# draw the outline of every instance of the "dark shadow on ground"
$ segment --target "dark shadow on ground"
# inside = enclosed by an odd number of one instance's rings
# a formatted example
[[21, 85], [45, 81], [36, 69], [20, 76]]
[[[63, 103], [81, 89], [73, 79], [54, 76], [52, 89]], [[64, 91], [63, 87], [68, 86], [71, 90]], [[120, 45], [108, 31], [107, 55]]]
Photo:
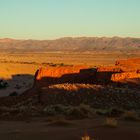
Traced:
[[14, 75], [11, 75], [13, 76], [9, 79], [3, 80], [5, 79], [1, 79], [1, 83], [0, 86], [1, 84], [0, 93], [0, 97], [5, 96], [9, 96], [7, 95], [14, 94], [12, 95], [17, 94], [21, 94], [26, 91], [26, 90], [31, 88], [33, 84], [34, 80], [34, 76], [29, 74], [18, 74]]

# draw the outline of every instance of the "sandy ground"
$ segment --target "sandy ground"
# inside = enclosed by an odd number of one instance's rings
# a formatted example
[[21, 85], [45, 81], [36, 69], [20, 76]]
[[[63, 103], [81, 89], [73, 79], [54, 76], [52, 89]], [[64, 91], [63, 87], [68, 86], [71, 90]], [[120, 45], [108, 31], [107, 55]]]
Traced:
[[11, 78], [12, 75], [19, 74], [29, 74], [34, 75], [34, 74], [39, 67], [44, 67], [48, 64], [46, 63], [60, 64], [62, 63], [68, 65], [87, 65], [92, 67], [96, 66], [105, 65], [114, 65], [116, 60], [123, 59], [131, 58], [136, 57], [140, 57], [140, 54], [134, 54], [112, 53], [114, 54], [110, 53], [24, 53], [21, 54], [17, 53], [11, 54], [13, 53], [0, 53], [0, 67], [1, 65], [0, 74], [0, 78], [7, 78], [7, 79]]
[[88, 53], [65, 53], [61, 52], [57, 53], [55, 52], [53, 53], [21, 53], [23, 54], [17, 53], [0, 53], [0, 62], [6, 62], [6, 61], [11, 63], [12, 62], [27, 62], [39, 64], [46, 63], [60, 63], [77, 65], [79, 64], [83, 65], [84, 64], [93, 66], [98, 65], [109, 65], [114, 64], [115, 61], [119, 59], [123, 59], [133, 57], [140, 57], [140, 54], [120, 53], [99, 53], [94, 52]]
[[26, 75], [17, 74], [19, 75], [12, 75], [11, 79], [4, 80], [8, 83], [8, 87], [4, 88], [5, 89], [0, 89], [0, 97], [5, 96], [7, 96], [14, 92], [18, 93], [16, 94], [21, 94], [25, 91], [31, 88], [32, 87], [34, 78], [33, 75], [29, 75], [25, 74]]
[[[48, 121], [48, 118], [34, 118], [22, 121], [14, 121], [10, 120], [6, 121], [0, 120], [0, 140], [81, 140], [81, 138], [84, 134], [85, 130], [87, 131], [88, 135], [96, 140], [140, 140], [140, 122], [119, 121], [117, 128], [109, 128], [103, 126], [105, 118], [100, 118], [96, 117], [89, 120], [90, 119], [80, 120], [76, 120], [68, 123], [62, 124], [61, 123], [57, 124], [52, 123]], [[117, 59], [122, 59], [132, 57], [140, 57], [140, 54], [108, 54], [86, 53], [82, 54], [78, 53], [70, 54], [72, 53], [34, 53], [22, 54], [0, 53], [0, 63], [1, 67], [0, 72], [0, 77], [6, 79], [9, 85], [6, 89], [0, 91], [0, 96], [6, 96], [10, 93], [14, 91], [21, 93], [31, 87], [33, 82], [33, 76], [35, 72], [40, 66], [46, 66], [41, 63], [62, 63], [72, 65], [88, 65], [92, 66], [103, 65], [113, 65]]]
[[81, 137], [85, 135], [85, 131], [91, 138], [93, 138], [96, 140], [139, 140], [140, 138], [140, 122], [135, 122], [119, 121], [119, 123], [117, 127], [116, 128], [112, 128], [106, 127], [102, 124], [104, 124], [104, 119], [95, 118], [91, 120], [87, 119], [83, 120], [79, 120], [71, 121], [67, 123], [63, 124], [58, 124], [50, 123], [46, 120], [48, 119], [37, 118], [39, 119], [34, 119], [34, 121], [29, 120], [20, 122], [16, 121], [0, 121], [0, 139], [5, 140], [81, 140]]
[[[0, 53], [0, 68], [1, 66], [0, 73], [0, 79], [5, 79], [8, 81], [9, 85], [10, 86], [3, 90], [0, 90], [0, 96], [6, 96], [15, 91], [20, 94], [21, 93], [30, 88], [33, 83], [33, 76], [32, 77], [32, 79], [30, 75], [35, 75], [36, 70], [40, 67], [44, 67], [48, 64], [46, 63], [60, 64], [62, 63], [68, 65], [88, 65], [92, 67], [102, 65], [114, 65], [115, 61], [119, 59], [125, 59], [131, 57], [140, 57], [140, 54], [136, 54], [112, 53], [98, 53], [94, 52], [82, 53], [68, 53], [57, 52], [51, 53], [47, 52], [49, 53]], [[18, 74], [23, 75], [21, 76], [14, 76]]]

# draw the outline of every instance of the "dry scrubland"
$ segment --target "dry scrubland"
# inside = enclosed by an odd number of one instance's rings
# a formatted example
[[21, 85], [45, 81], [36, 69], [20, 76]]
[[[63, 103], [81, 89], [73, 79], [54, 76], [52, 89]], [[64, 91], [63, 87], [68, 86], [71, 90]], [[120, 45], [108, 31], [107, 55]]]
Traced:
[[[92, 67], [96, 66], [105, 65], [114, 65], [115, 61], [119, 59], [123, 59], [136, 57], [140, 57], [140, 54], [138, 53], [133, 54], [129, 53], [124, 53], [116, 52], [112, 53], [102, 52], [104, 53], [96, 52], [81, 53], [67, 52], [56, 52], [36, 53], [17, 53], [13, 52], [9, 53], [5, 52], [1, 52], [0, 55], [0, 64], [1, 68], [0, 73], [0, 78], [5, 79], [7, 79], [9, 86], [5, 91], [5, 89], [0, 91], [0, 96], [6, 96], [13, 92], [21, 93], [28, 89], [32, 86], [33, 80], [33, 76], [38, 68], [40, 67], [44, 67], [48, 65], [54, 66], [59, 65], [87, 65]], [[22, 75], [17, 77], [17, 73], [18, 74]], [[18, 89], [16, 88], [19, 87]]]
[[39, 67], [46, 66], [47, 64], [51, 65], [55, 64], [62, 65], [60, 64], [71, 65], [87, 65], [91, 66], [108, 65], [114, 65], [115, 61], [119, 59], [123, 59], [136, 57], [140, 57], [140, 54], [134, 54], [116, 53], [99, 53], [95, 52], [87, 53], [63, 53], [59, 52], [55, 53], [56, 52], [52, 53], [0, 53], [0, 64], [1, 66], [0, 77], [6, 78], [10, 78], [12, 76], [10, 75], [21, 74], [30, 74], [34, 75], [34, 74]]
[[[118, 87], [114, 88], [114, 86], [82, 84], [60, 84], [50, 85], [49, 88], [43, 87], [41, 92], [46, 94], [48, 90], [56, 96], [50, 95], [48, 99], [55, 101], [59, 101], [63, 104], [64, 95], [61, 100], [59, 93], [65, 95], [68, 91], [69, 96], [73, 96], [69, 92], [78, 93], [81, 89], [81, 92], [100, 92], [96, 95], [93, 94], [93, 97], [88, 98], [93, 106], [86, 104], [80, 104], [75, 106], [62, 104], [57, 104], [45, 105], [39, 104], [38, 100], [38, 96], [36, 94], [30, 97], [26, 96], [21, 97], [17, 96], [5, 98], [6, 97], [1, 98], [0, 107], [0, 139], [9, 140], [33, 140], [46, 140], [44, 139], [53, 140], [82, 140], [82, 136], [84, 136], [86, 131], [88, 136], [86, 137], [96, 140], [136, 140], [140, 139], [140, 116], [139, 103], [136, 101], [140, 99], [140, 96], [136, 96], [139, 92], [139, 89], [133, 89], [126, 87]], [[140, 57], [140, 54], [110, 53], [99, 53], [95, 52], [87, 53], [55, 53], [0, 53], [0, 66], [1, 64], [0, 76], [5, 79], [6, 79], [9, 85], [6, 89], [0, 90], [0, 96], [7, 95], [13, 91], [20, 93], [30, 88], [32, 85], [34, 77], [33, 76], [36, 71], [39, 67], [44, 67], [48, 65], [54, 66], [59, 65], [86, 65], [92, 67], [102, 65], [114, 65], [115, 61], [119, 59], [124, 59], [129, 58]], [[126, 99], [124, 93], [129, 94]], [[126, 106], [126, 109], [119, 107], [119, 105], [123, 107]], [[127, 100], [131, 98], [133, 100], [132, 102], [129, 100]], [[79, 95], [78, 97], [79, 101], [81, 99]], [[9, 106], [5, 104], [12, 104]], [[85, 101], [86, 99], [84, 95]]]

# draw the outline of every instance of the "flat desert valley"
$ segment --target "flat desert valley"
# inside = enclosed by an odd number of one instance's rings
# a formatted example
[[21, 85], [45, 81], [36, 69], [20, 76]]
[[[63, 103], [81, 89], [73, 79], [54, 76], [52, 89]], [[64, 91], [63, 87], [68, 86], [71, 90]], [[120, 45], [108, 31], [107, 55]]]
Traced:
[[[91, 85], [87, 84], [73, 84], [69, 83], [52, 85], [44, 87], [37, 88], [33, 88], [35, 78], [34, 76], [38, 68], [55, 67], [60, 67], [84, 66], [94, 68], [102, 66], [109, 67], [113, 66], [117, 60], [123, 60], [139, 58], [140, 54], [136, 53], [114, 52], [116, 53], [98, 52], [86, 52], [82, 53], [74, 52], [56, 52], [30, 53], [32, 52], [24, 53], [10, 53], [2, 52], [0, 55], [0, 62], [1, 68], [0, 73], [1, 79], [7, 82], [8, 86], [5, 88], [0, 89], [0, 114], [0, 139], [7, 140], [41, 140], [81, 140], [83, 138], [89, 137], [95, 140], [136, 140], [140, 139], [140, 122], [137, 114], [140, 110], [138, 109], [137, 96], [132, 98], [132, 104], [129, 100], [129, 106], [133, 109], [128, 109], [128, 106], [125, 107], [125, 96], [120, 97], [116, 94], [123, 94], [125, 91], [130, 93], [136, 92], [138, 95], [139, 89], [131, 89], [126, 86], [118, 87], [110, 85], [98, 84]], [[74, 107], [70, 105], [63, 105], [63, 98], [59, 100], [59, 94], [57, 99], [54, 95], [54, 99], [46, 96], [49, 91], [53, 95], [57, 94], [57, 92], [63, 96], [63, 94], [83, 93], [83, 91], [87, 94], [97, 92], [97, 97], [91, 97], [94, 108], [87, 105], [82, 101], [80, 105]], [[43, 94], [42, 98], [46, 99], [46, 97], [50, 99], [45, 100], [45, 103], [38, 103], [36, 95], [40, 92]], [[121, 107], [114, 101], [119, 100], [118, 104], [124, 102]], [[64, 112], [69, 110], [72, 113], [68, 115]], [[52, 112], [51, 108], [56, 109], [56, 113]], [[113, 92], [113, 98], [111, 94], [107, 95], [108, 92]], [[99, 95], [98, 91], [101, 91], [101, 96]], [[21, 95], [25, 92], [25, 97]], [[137, 102], [133, 102], [133, 98]], [[47, 105], [47, 101], [51, 102]], [[125, 117], [121, 114], [127, 115]], [[123, 93], [117, 93], [122, 91]], [[15, 93], [19, 95], [14, 95]], [[134, 110], [136, 109], [137, 113]]]
[[94, 67], [103, 66], [110, 66], [115, 64], [115, 61], [125, 59], [132, 58], [136, 58], [140, 57], [140, 53], [128, 53], [122, 52], [124, 53], [117, 52], [113, 53], [103, 52], [86, 52], [82, 53], [74, 52], [53, 52], [39, 53], [35, 52], [33, 53], [29, 52], [25, 53], [24, 52], [20, 53], [16, 52], [11, 52], [5, 53], [7, 52], [3, 52], [1, 53], [0, 54], [0, 66], [1, 64], [0, 77], [1, 79], [5, 79], [9, 84], [9, 85], [10, 86], [3, 90], [1, 88], [0, 92], [0, 96], [6, 96], [13, 92], [16, 92], [20, 94], [32, 87], [35, 73], [40, 67], [52, 66], [56, 66], [71, 65], [69, 66], [78, 65], [85, 65], [94, 68]]
[[114, 53], [110, 52], [111, 53], [106, 52], [102, 53], [96, 52], [83, 53], [65, 52], [53, 52], [47, 53], [49, 52], [43, 53], [10, 53], [2, 52], [4, 53], [0, 53], [0, 61], [1, 69], [0, 74], [1, 78], [9, 78], [13, 75], [18, 74], [29, 74], [34, 75], [36, 71], [39, 67], [44, 67], [47, 65], [64, 65], [85, 65], [93, 67], [97, 66], [106, 65], [104, 66], [114, 65], [115, 61], [118, 60], [132, 58], [136, 58], [140, 57], [140, 54], [138, 53], [128, 53], [122, 52], [124, 53], [117, 53], [119, 52]]

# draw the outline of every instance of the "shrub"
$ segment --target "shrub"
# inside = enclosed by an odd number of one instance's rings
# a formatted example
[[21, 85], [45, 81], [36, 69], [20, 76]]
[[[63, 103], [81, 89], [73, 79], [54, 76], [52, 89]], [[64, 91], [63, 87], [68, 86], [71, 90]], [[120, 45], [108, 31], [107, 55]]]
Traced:
[[56, 111], [53, 105], [49, 105], [51, 106], [48, 106], [43, 109], [43, 113], [46, 115], [50, 115], [51, 116], [56, 114]]
[[134, 121], [136, 121], [140, 120], [139, 115], [137, 112], [133, 111], [127, 111], [122, 115], [122, 119]]
[[96, 114], [101, 115], [108, 115], [109, 113], [110, 112], [106, 109], [97, 109], [96, 112]]
[[6, 88], [8, 85], [8, 83], [2, 80], [0, 80], [0, 89]]
[[83, 139], [81, 140], [93, 140], [95, 139], [91, 139], [89, 136], [85, 136], [81, 138]]
[[13, 92], [8, 95], [13, 97], [14, 96], [18, 96], [18, 93], [14, 91], [15, 92]]
[[85, 135], [82, 137], [80, 138], [83, 140], [95, 140], [89, 136], [85, 130]]
[[114, 128], [117, 127], [118, 123], [118, 121], [114, 118], [106, 118], [105, 124], [104, 125], [108, 127]]
[[137, 107], [136, 103], [133, 101], [130, 102], [129, 100], [127, 107], [128, 105], [128, 108], [132, 109]]
[[95, 114], [95, 111], [88, 105], [84, 104], [80, 104], [79, 106], [72, 107], [74, 108], [72, 109], [69, 115], [72, 116], [77, 119], [88, 118], [94, 115], [92, 114]]
[[120, 116], [123, 112], [124, 114], [124, 110], [120, 108], [116, 107], [113, 107], [109, 109], [109, 115], [112, 116]]
[[79, 119], [92, 116], [94, 114], [94, 110], [89, 106], [84, 104], [82, 104], [78, 106], [72, 106], [68, 105], [70, 106], [66, 106], [59, 104], [55, 105], [50, 105], [46, 107], [43, 109], [43, 113], [46, 115], [50, 115], [51, 116], [60, 114], [62, 115], [74, 117], [74, 118]]
[[10, 111], [10, 107], [2, 106], [0, 106], [0, 112], [9, 112]]

